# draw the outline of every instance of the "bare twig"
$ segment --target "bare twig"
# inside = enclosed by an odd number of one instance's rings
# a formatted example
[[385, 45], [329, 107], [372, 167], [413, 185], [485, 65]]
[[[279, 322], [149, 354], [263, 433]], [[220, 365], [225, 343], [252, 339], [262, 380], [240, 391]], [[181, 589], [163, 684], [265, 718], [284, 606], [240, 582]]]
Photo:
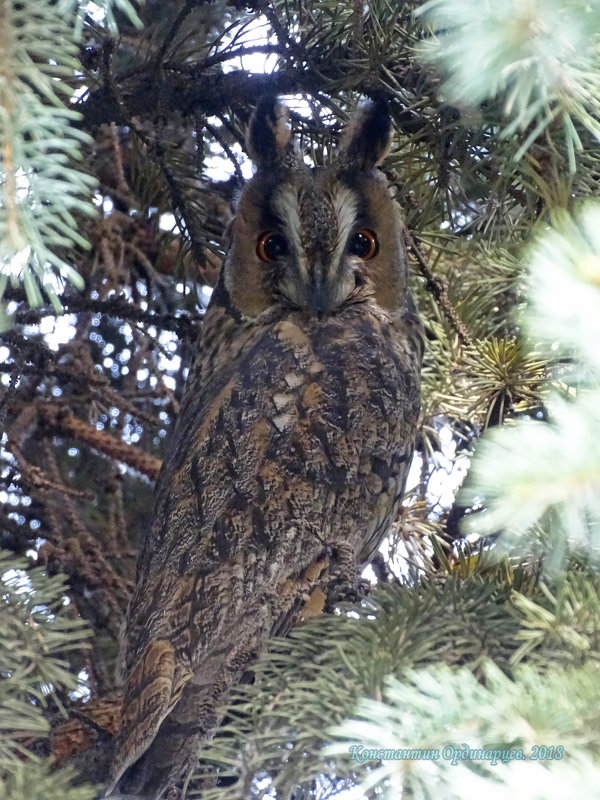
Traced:
[[459, 317], [456, 310], [448, 298], [447, 287], [447, 281], [441, 276], [436, 276], [429, 267], [422, 254], [412, 233], [406, 230], [405, 235], [407, 246], [415, 258], [419, 266], [421, 272], [427, 281], [427, 289], [434, 297], [444, 315], [452, 325], [463, 345], [472, 345], [472, 339], [466, 327]]
[[231, 162], [233, 166], [236, 176], [242, 185], [244, 182], [244, 178], [238, 161], [235, 155], [223, 137], [217, 129], [205, 120], [203, 120], [203, 124], [206, 129], [215, 139], [219, 144]]
[[[100, 313], [133, 322], [139, 322], [155, 326], [162, 329], [172, 330], [181, 338], [195, 338], [197, 334], [197, 326], [203, 319], [202, 315], [179, 315], [172, 313], [159, 314], [143, 310], [131, 303], [126, 298], [117, 296], [106, 299], [96, 299], [79, 296], [74, 296], [69, 298], [61, 299], [65, 313], [74, 313], [85, 312]], [[16, 312], [14, 321], [19, 324], [36, 324], [45, 316], [57, 316], [57, 312], [51, 307], [22, 309]], [[54, 355], [50, 350], [40, 343], [31, 341], [17, 334], [13, 330], [0, 335], [9, 342], [16, 336], [24, 341], [16, 346], [24, 346], [25, 341], [29, 344], [31, 349], [38, 346], [53, 361]]]

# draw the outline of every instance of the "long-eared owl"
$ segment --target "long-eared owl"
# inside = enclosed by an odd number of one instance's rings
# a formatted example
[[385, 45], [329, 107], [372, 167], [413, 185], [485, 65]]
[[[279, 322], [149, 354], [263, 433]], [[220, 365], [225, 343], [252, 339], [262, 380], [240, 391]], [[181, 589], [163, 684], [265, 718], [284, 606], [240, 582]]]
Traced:
[[351, 582], [373, 555], [397, 513], [413, 451], [420, 402], [421, 328], [407, 284], [407, 259], [400, 213], [379, 168], [389, 145], [391, 123], [383, 102], [370, 102], [360, 108], [330, 166], [311, 168], [304, 163], [294, 143], [285, 106], [272, 96], [260, 102], [249, 127], [248, 149], [258, 170], [241, 193], [221, 274], [207, 310], [198, 350], [157, 486], [154, 523], [143, 544], [134, 594], [128, 612], [122, 650], [126, 680], [122, 728], [117, 744], [109, 790], [118, 796], [157, 800], [185, 774], [202, 739], [209, 737], [217, 722], [216, 708], [273, 633], [284, 633], [343, 581]]

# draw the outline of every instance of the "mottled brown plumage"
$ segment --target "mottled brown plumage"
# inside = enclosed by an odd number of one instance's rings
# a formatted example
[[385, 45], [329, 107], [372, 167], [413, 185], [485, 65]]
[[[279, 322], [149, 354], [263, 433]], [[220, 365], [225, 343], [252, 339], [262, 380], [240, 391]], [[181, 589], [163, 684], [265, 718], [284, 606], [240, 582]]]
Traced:
[[180, 414], [158, 482], [154, 525], [143, 546], [124, 639], [124, 659], [127, 678], [122, 731], [118, 743], [111, 784], [123, 796], [158, 799], [188, 766], [199, 741], [209, 736], [216, 723], [215, 708], [274, 631], [281, 634], [311, 612], [336, 585], [353, 580], [377, 548], [397, 512], [413, 450], [419, 407], [419, 376], [422, 351], [421, 330], [407, 286], [407, 261], [399, 211], [377, 166], [387, 151], [390, 118], [379, 104], [367, 104], [347, 132], [336, 161], [328, 168], [309, 169], [295, 153], [284, 107], [271, 98], [260, 103], [249, 132], [249, 146], [258, 170], [241, 195], [223, 269], [206, 315], [197, 361], [189, 378]]

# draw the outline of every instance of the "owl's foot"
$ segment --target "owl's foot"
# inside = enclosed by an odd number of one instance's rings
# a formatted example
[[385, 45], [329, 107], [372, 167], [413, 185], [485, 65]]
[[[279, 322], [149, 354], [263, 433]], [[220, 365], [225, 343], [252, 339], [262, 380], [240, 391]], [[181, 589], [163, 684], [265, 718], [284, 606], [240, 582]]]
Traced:
[[347, 603], [358, 604], [370, 594], [374, 587], [372, 583], [366, 579], [358, 578], [353, 583], [339, 584], [333, 584], [330, 588], [327, 594], [327, 600], [324, 607], [324, 611], [328, 613], [332, 613], [340, 603]]
[[336, 605], [342, 602], [358, 603], [371, 591], [371, 584], [357, 575], [358, 567], [354, 549], [348, 542], [335, 542], [325, 549], [330, 560], [330, 567], [326, 594], [327, 598], [325, 606], [325, 611], [332, 611]]

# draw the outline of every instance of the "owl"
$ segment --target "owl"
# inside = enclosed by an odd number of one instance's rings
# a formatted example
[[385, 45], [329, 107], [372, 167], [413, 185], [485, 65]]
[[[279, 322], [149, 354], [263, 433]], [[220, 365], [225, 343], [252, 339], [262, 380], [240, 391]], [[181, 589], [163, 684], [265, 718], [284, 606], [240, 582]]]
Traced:
[[383, 102], [370, 102], [359, 109], [329, 167], [311, 167], [304, 163], [293, 140], [286, 107], [272, 96], [260, 101], [248, 129], [248, 148], [257, 170], [240, 195], [221, 273], [206, 313], [198, 350], [157, 485], [154, 523], [141, 548], [136, 586], [127, 615], [122, 654], [126, 677], [122, 727], [117, 743], [108, 795], [149, 800], [180, 797], [177, 786], [191, 766], [200, 743], [211, 736], [218, 721], [217, 708], [258, 655], [270, 635], [282, 634], [320, 609], [328, 596], [359, 576], [390, 527], [401, 500], [413, 451], [419, 411], [423, 338], [415, 306], [407, 287], [407, 258], [399, 209], [378, 166], [388, 150], [391, 122]]

